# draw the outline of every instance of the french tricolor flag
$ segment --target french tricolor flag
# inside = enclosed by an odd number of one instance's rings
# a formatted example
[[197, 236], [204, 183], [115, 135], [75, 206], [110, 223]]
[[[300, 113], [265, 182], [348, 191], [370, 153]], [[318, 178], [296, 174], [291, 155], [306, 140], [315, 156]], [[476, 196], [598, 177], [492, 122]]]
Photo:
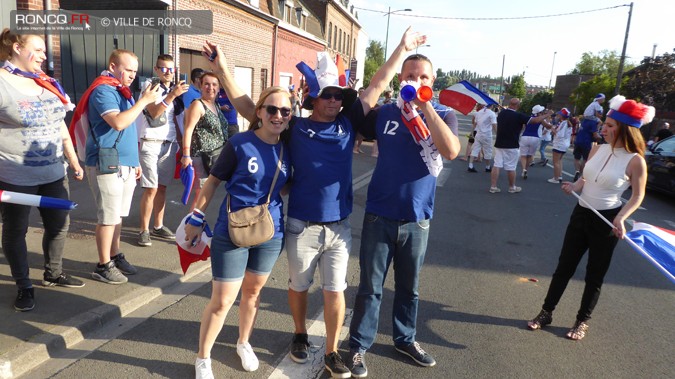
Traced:
[[625, 235], [628, 242], [635, 250], [646, 258], [675, 284], [675, 231], [659, 228], [649, 224], [639, 222], [635, 222], [632, 230]]
[[36, 207], [57, 209], [72, 210], [76, 208], [77, 204], [72, 201], [65, 199], [44, 196], [31, 194], [21, 193], [3, 190], [0, 190], [0, 203], [9, 203]]
[[463, 80], [441, 91], [439, 95], [439, 102], [444, 105], [448, 106], [466, 115], [471, 112], [477, 103], [485, 105], [496, 105], [497, 102], [465, 80]]

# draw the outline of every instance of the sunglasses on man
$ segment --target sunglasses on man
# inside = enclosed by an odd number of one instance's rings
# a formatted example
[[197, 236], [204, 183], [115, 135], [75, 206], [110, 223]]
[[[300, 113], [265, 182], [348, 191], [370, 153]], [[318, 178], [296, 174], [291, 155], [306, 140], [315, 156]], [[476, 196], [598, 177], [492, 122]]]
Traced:
[[279, 107], [272, 105], [263, 105], [262, 108], [265, 108], [267, 112], [270, 116], [275, 116], [279, 111], [281, 115], [283, 117], [289, 117], [291, 113], [291, 109], [287, 107]]
[[176, 68], [162, 67], [155, 67], [159, 70], [164, 74], [169, 73], [173, 73], [175, 69]]
[[344, 97], [342, 92], [329, 92], [323, 91], [319, 97], [320, 98], [325, 100], [329, 100], [333, 98], [337, 101], [342, 101]]

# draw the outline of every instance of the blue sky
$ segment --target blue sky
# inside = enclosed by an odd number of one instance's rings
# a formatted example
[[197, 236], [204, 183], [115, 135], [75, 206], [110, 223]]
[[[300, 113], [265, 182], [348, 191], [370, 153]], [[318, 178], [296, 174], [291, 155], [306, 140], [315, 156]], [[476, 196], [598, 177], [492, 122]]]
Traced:
[[[426, 0], [405, 1], [351, 0], [350, 5], [384, 12], [410, 8], [413, 12], [396, 12], [390, 16], [388, 55], [398, 43], [407, 25], [427, 34], [429, 47], [420, 47], [418, 52], [428, 56], [436, 67], [444, 71], [466, 69], [495, 77], [501, 76], [503, 54], [505, 54], [504, 77], [524, 72], [528, 84], [548, 86], [552, 74], [552, 85], [555, 85], [555, 76], [564, 74], [574, 68], [584, 52], [597, 53], [604, 49], [613, 50], [620, 54], [623, 46], [629, 10], [629, 6], [565, 16], [542, 18], [522, 18], [527, 17], [581, 12], [630, 4], [630, 1], [580, 0], [553, 1], [515, 0], [508, 1]], [[637, 64], [646, 56], [650, 56], [656, 43], [656, 56], [675, 49], [675, 2], [650, 0], [634, 0], [633, 11], [626, 54], [629, 60]], [[370, 38], [384, 43], [387, 23], [387, 15], [357, 9], [361, 25]], [[488, 20], [482, 21], [427, 18], [423, 16], [475, 18], [519, 17], [520, 19], [498, 21]]]

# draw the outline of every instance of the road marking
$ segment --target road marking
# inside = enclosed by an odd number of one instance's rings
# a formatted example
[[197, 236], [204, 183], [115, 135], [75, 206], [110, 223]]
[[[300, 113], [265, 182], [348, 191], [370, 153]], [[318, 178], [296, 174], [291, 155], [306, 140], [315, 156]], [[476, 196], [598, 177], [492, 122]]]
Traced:
[[[284, 357], [269, 377], [271, 379], [280, 379], [293, 378], [312, 379], [320, 377], [325, 369], [324, 362], [326, 335], [326, 329], [322, 310], [313, 318], [315, 320], [307, 330], [310, 344], [310, 356], [307, 363], [303, 364], [299, 364], [293, 361], [288, 353]], [[352, 309], [347, 308], [345, 314], [345, 320], [339, 336], [338, 346], [346, 338], [353, 313]]]
[[354, 178], [352, 184], [353, 186], [353, 191], [355, 191], [363, 187], [368, 185], [372, 176], [374, 169], [370, 169], [372, 170], [368, 171], [355, 179]]

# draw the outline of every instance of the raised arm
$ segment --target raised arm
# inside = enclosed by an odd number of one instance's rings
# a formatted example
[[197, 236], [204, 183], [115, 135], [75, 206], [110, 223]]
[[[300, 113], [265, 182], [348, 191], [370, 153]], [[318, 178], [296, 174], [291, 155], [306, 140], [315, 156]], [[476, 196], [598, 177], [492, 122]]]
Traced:
[[181, 164], [184, 169], [187, 166], [192, 163], [191, 150], [191, 143], [193, 132], [198, 121], [203, 116], [205, 112], [200, 101], [195, 100], [186, 111], [185, 117], [184, 132], [182, 140], [182, 153]]
[[[211, 61], [209, 64], [212, 70], [218, 77], [231, 102], [238, 113], [239, 113], [250, 122], [255, 121], [255, 104], [251, 98], [238, 86], [231, 72], [228, 70], [226, 58], [219, 46], [210, 42], [207, 40], [203, 46], [202, 55]], [[216, 52], [215, 59], [212, 61], [209, 59], [214, 52]]]
[[418, 32], [412, 32], [410, 26], [405, 32], [399, 44], [393, 52], [389, 59], [383, 64], [373, 76], [368, 87], [364, 91], [359, 98], [363, 105], [364, 114], [368, 114], [371, 109], [375, 106], [380, 95], [386, 88], [402, 64], [406, 53], [415, 49], [426, 42], [427, 37]]

